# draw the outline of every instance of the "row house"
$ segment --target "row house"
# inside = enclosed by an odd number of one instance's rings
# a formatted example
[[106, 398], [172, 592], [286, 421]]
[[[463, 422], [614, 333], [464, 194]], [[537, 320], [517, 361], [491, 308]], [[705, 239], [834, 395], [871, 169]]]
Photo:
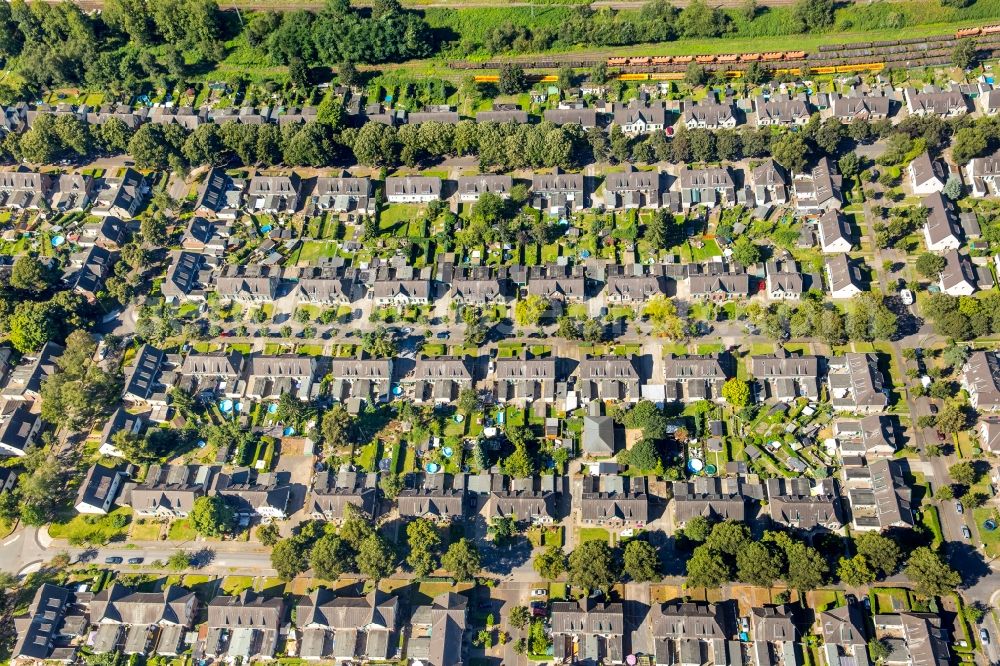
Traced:
[[650, 612], [650, 621], [655, 663], [659, 665], [681, 664], [688, 665], [711, 663], [733, 663], [738, 653], [730, 656], [727, 637], [729, 633], [720, 607], [715, 604], [674, 600], [654, 605]]
[[125, 372], [125, 383], [122, 396], [124, 402], [134, 405], [166, 405], [168, 388], [173, 384], [174, 377], [172, 373], [166, 374], [176, 363], [176, 359], [169, 357], [164, 351], [144, 343], [138, 350]]
[[555, 401], [557, 390], [557, 359], [550, 357], [548, 358], [514, 359], [499, 359], [496, 363], [495, 371], [496, 383], [496, 396], [498, 404], [517, 403], [529, 404], [539, 400], [549, 403]]
[[461, 390], [472, 387], [472, 375], [463, 358], [451, 357], [438, 357], [431, 359], [418, 359], [411, 374], [403, 379], [404, 384], [412, 387], [413, 400], [418, 403], [451, 403], [457, 400]]
[[883, 94], [868, 94], [858, 91], [854, 91], [846, 97], [834, 92], [830, 96], [830, 106], [833, 117], [846, 124], [856, 121], [877, 121], [889, 117], [891, 106], [890, 98]]
[[533, 478], [519, 479], [497, 475], [481, 474], [477, 478], [470, 476], [466, 481], [467, 492], [486, 493], [480, 500], [485, 502], [481, 504], [480, 512], [489, 523], [496, 517], [510, 517], [520, 523], [539, 524], [552, 524], [555, 519], [557, 493], [555, 487], [556, 477], [549, 475]]
[[323, 471], [315, 474], [306, 502], [306, 509], [314, 519], [340, 523], [346, 518], [346, 508], [349, 504], [366, 517], [375, 518], [377, 508], [377, 475], [373, 473], [365, 473], [349, 471], [345, 468], [337, 472]]
[[90, 214], [99, 217], [114, 217], [125, 220], [133, 219], [148, 199], [150, 192], [150, 185], [142, 174], [131, 168], [127, 168], [118, 175], [111, 177], [105, 177], [95, 195]]
[[295, 621], [299, 634], [299, 657], [307, 661], [332, 660], [338, 662], [382, 662], [395, 658], [400, 642], [398, 633], [402, 614], [399, 597], [382, 592], [376, 589], [361, 597], [341, 595], [326, 587], [317, 587], [297, 605]]
[[575, 601], [554, 602], [551, 607], [551, 626], [550, 633], [553, 644], [553, 656], [558, 663], [624, 664], [623, 637], [625, 630], [623, 603], [619, 602], [596, 602], [592, 596]]
[[836, 254], [826, 259], [825, 270], [829, 288], [830, 298], [844, 300], [852, 298], [866, 289], [859, 264], [846, 254]]
[[805, 125], [810, 119], [810, 110], [804, 94], [796, 96], [786, 95], [759, 96], [754, 101], [754, 108], [756, 115], [756, 122], [758, 127], [775, 126], [796, 127]]
[[131, 436], [141, 436], [149, 423], [148, 412], [133, 413], [119, 406], [107, 421], [101, 433], [99, 453], [104, 456], [124, 458], [125, 454], [115, 443], [115, 434], [123, 432]]
[[316, 369], [316, 357], [303, 357], [292, 355], [273, 355], [253, 354], [246, 367], [246, 384], [245, 397], [257, 400], [277, 400], [285, 393], [302, 400], [309, 400]]
[[1000, 154], [1000, 150], [990, 155], [972, 159], [964, 168], [965, 181], [969, 188], [970, 195], [977, 198], [1000, 195]]
[[143, 481], [132, 488], [126, 501], [136, 515], [152, 517], [173, 518], [186, 518], [193, 509], [195, 501], [208, 493], [213, 473], [213, 469], [207, 466], [185, 465], [163, 465], [155, 464], [150, 466]]
[[34, 446], [43, 424], [40, 414], [33, 413], [27, 404], [19, 402], [13, 402], [4, 406], [4, 410], [0, 418], [0, 456], [15, 457], [24, 457]]
[[606, 176], [604, 186], [604, 206], [609, 209], [633, 209], [650, 208], [655, 209], [665, 205], [661, 173], [657, 171], [639, 171], [632, 164], [628, 164], [623, 172], [610, 173]]
[[496, 123], [501, 124], [506, 123], [525, 124], [529, 122], [528, 112], [518, 108], [499, 108], [495, 102], [492, 110], [477, 112], [475, 117], [476, 123]]
[[456, 483], [456, 478], [446, 474], [409, 474], [404, 481], [404, 487], [396, 497], [397, 511], [402, 518], [424, 518], [438, 522], [448, 522], [465, 518], [465, 487], [463, 483]]
[[793, 355], [782, 348], [777, 353], [769, 355], [752, 356], [750, 360], [750, 374], [758, 381], [758, 399], [771, 399], [783, 402], [791, 402], [801, 397], [814, 401], [820, 398], [819, 379], [819, 357], [814, 355]]
[[649, 499], [645, 477], [626, 477], [615, 474], [587, 475], [582, 478], [582, 492], [580, 498], [580, 519], [583, 524], [608, 525], [616, 528], [627, 527], [642, 527], [649, 521]]
[[736, 107], [728, 100], [720, 103], [711, 98], [701, 102], [684, 102], [681, 123], [688, 129], [731, 129], [737, 126]]
[[430, 666], [464, 666], [463, 648], [468, 616], [468, 597], [451, 592], [446, 592], [435, 597], [430, 604], [415, 608], [410, 618], [409, 634], [406, 643], [408, 658]]
[[204, 655], [222, 661], [249, 661], [253, 658], [272, 659], [275, 655], [286, 610], [284, 598], [280, 596], [267, 598], [248, 589], [234, 596], [217, 596], [207, 604], [207, 619], [204, 626], [205, 638], [199, 645]]
[[568, 109], [550, 109], [545, 111], [543, 115], [544, 120], [555, 125], [579, 125], [584, 131], [598, 126], [597, 111], [595, 108], [570, 108]]
[[624, 303], [629, 304], [639, 304], [644, 303], [655, 297], [667, 294], [667, 278], [652, 271], [647, 272], [642, 264], [635, 264], [630, 266], [608, 266], [609, 271], [606, 277], [605, 294], [606, 301], [610, 304]]
[[246, 358], [239, 352], [219, 352], [204, 353], [192, 352], [186, 356], [179, 370], [181, 378], [180, 386], [191, 394], [204, 396], [211, 400], [217, 397], [237, 398], [242, 396], [245, 386], [243, 379]]
[[57, 359], [63, 354], [64, 350], [62, 346], [50, 341], [45, 343], [40, 351], [26, 354], [22, 357], [20, 364], [12, 370], [5, 386], [0, 394], [6, 402], [36, 401], [40, 399], [41, 386], [46, 378], [58, 371]]
[[537, 295], [551, 302], [564, 305], [568, 303], [582, 302], [586, 297], [586, 279], [582, 267], [561, 266], [553, 264], [536, 267], [515, 267], [511, 272], [511, 278], [517, 286], [526, 286], [525, 290], [528, 295]]
[[699, 476], [690, 481], [677, 481], [672, 483], [672, 502], [675, 524], [684, 525], [693, 518], [700, 517], [713, 521], [733, 520], [739, 522], [744, 522], [751, 517], [748, 507], [763, 497], [763, 489], [758, 485], [745, 483], [740, 477], [719, 477]]
[[478, 267], [461, 267], [453, 269], [449, 283], [451, 288], [450, 293], [452, 302], [462, 305], [483, 306], [506, 303], [510, 292], [509, 281], [502, 272], [486, 266]]
[[663, 366], [666, 400], [674, 402], [696, 402], [702, 400], [722, 401], [722, 386], [734, 373], [732, 357], [727, 353], [716, 353], [701, 355], [675, 355], [671, 353], [664, 358]]
[[709, 207], [731, 205], [736, 202], [735, 182], [731, 169], [727, 166], [723, 167], [684, 168], [680, 173], [681, 205], [685, 210], [699, 205]]
[[892, 650], [885, 663], [893, 666], [905, 664], [909, 666], [945, 666], [953, 662], [950, 647], [952, 637], [950, 631], [946, 628], [940, 615], [931, 613], [906, 611], [896, 614], [880, 614], [875, 616], [875, 627], [880, 639], [890, 645]]
[[351, 177], [343, 174], [336, 177], [321, 177], [317, 178], [312, 197], [317, 209], [321, 211], [332, 211], [338, 213], [356, 213], [364, 215], [374, 215], [376, 211], [376, 200], [374, 194], [374, 185], [372, 179], [365, 177]]
[[94, 464], [88, 470], [78, 491], [74, 507], [78, 513], [92, 515], [105, 515], [110, 511], [114, 501], [128, 474], [124, 469], [108, 467], [100, 464]]
[[293, 282], [291, 294], [295, 295], [300, 302], [326, 306], [350, 306], [355, 302], [362, 299], [368, 291], [365, 285], [360, 282], [358, 272], [352, 269], [345, 270], [323, 267], [307, 267], [299, 270], [297, 279]]
[[299, 209], [301, 193], [301, 182], [299, 176], [294, 172], [288, 175], [256, 175], [250, 179], [246, 189], [246, 209], [252, 213], [264, 213], [268, 214], [293, 213]]
[[51, 176], [37, 172], [22, 170], [0, 172], [0, 206], [17, 210], [36, 210], [47, 206], [47, 198], [52, 186]]
[[92, 203], [96, 187], [96, 180], [89, 174], [69, 173], [58, 175], [54, 180], [52, 188], [49, 193], [49, 205], [52, 210], [64, 213], [82, 211]]
[[796, 666], [803, 663], [798, 645], [799, 632], [795, 622], [793, 606], [787, 605], [769, 605], [751, 608], [750, 613], [751, 630], [753, 638], [751, 649], [754, 664], [764, 666], [781, 663], [785, 666]]
[[956, 250], [961, 246], [963, 234], [959, 220], [953, 206], [939, 191], [925, 197], [920, 204], [927, 209], [927, 217], [923, 227], [923, 234], [928, 250], [932, 252], [943, 252], [949, 250]]
[[821, 479], [814, 484], [809, 478], [800, 477], [796, 478], [770, 478], [765, 481], [767, 500], [767, 507], [771, 520], [779, 524], [807, 531], [821, 528], [832, 531], [840, 530], [843, 526], [843, 522], [840, 496], [832, 479]]
[[969, 400], [972, 407], [981, 411], [1000, 411], [1000, 355], [991, 351], [974, 351], [970, 356], [963, 367], [962, 386], [969, 394]]
[[637, 100], [633, 100], [627, 104], [616, 102], [611, 106], [612, 123], [620, 128], [623, 134], [631, 136], [661, 132], [666, 128], [667, 113], [664, 102], [644, 103]]
[[578, 392], [583, 402], [588, 403], [595, 400], [606, 401], [620, 401], [637, 402], [640, 398], [640, 378], [632, 356], [600, 356], [586, 358], [580, 362], [577, 370], [578, 382]]
[[385, 267], [378, 270], [369, 290], [368, 297], [378, 306], [390, 306], [403, 307], [415, 305], [427, 305], [433, 298], [433, 287], [430, 268], [420, 271], [408, 266], [401, 266], [397, 268]]
[[804, 214], [821, 213], [831, 209], [839, 209], [842, 205], [842, 176], [836, 173], [834, 164], [825, 156], [818, 160], [815, 166], [805, 173], [796, 174], [793, 181], [793, 186], [795, 194], [796, 206], [799, 212]]
[[689, 294], [692, 300], [713, 300], [718, 301], [745, 298], [751, 294], [751, 287], [750, 276], [741, 267], [731, 266], [726, 261], [713, 261], [703, 265], [697, 264], [689, 265], [687, 279]]
[[947, 174], [942, 162], [931, 158], [929, 153], [925, 151], [912, 160], [906, 167], [906, 173], [909, 184], [914, 195], [922, 196], [929, 195], [943, 191], [947, 180]]
[[253, 264], [246, 265], [226, 264], [214, 279], [214, 290], [222, 302], [235, 301], [248, 305], [274, 302], [276, 298], [281, 276], [281, 271], [279, 267], [266, 266]]
[[439, 177], [421, 176], [397, 176], [387, 178], [385, 182], [385, 190], [386, 200], [390, 203], [427, 203], [440, 199], [442, 192], [442, 181]]
[[43, 662], [60, 662], [68, 664], [75, 660], [88, 624], [85, 609], [70, 589], [45, 582], [41, 584], [36, 590], [25, 615], [13, 618], [13, 628], [16, 638], [10, 657], [12, 664], [33, 664]]
[[871, 413], [883, 412], [888, 406], [888, 393], [882, 373], [878, 368], [878, 356], [872, 353], [847, 353], [843, 356], [830, 358], [827, 376], [830, 392], [830, 401], [835, 410], [848, 412]]
[[615, 432], [615, 425], [613, 420], [610, 416], [588, 414], [583, 417], [583, 427], [581, 435], [581, 446], [582, 452], [585, 456], [596, 459], [607, 459], [613, 457], [618, 449]]
[[94, 245], [70, 256], [69, 261], [64, 272], [63, 281], [67, 288], [85, 297], [90, 303], [94, 303], [100, 294], [104, 292], [106, 279], [111, 276], [113, 267], [118, 258], [118, 254], [97, 245]]
[[943, 91], [933, 86], [928, 86], [925, 90], [919, 91], [912, 87], [905, 88], [903, 94], [904, 100], [908, 111], [911, 115], [922, 116], [936, 116], [944, 118], [951, 118], [963, 115], [968, 112], [968, 105], [965, 97], [961, 91], [954, 89]]
[[532, 174], [531, 206], [553, 216], [567, 216], [571, 213], [581, 211], [587, 207], [584, 175], [580, 173], [566, 173], [557, 167], [551, 174]]
[[136, 592], [114, 581], [110, 586], [94, 594], [89, 604], [89, 623], [95, 627], [89, 643], [94, 654], [121, 653], [128, 655], [146, 655], [151, 652], [164, 656], [176, 656], [185, 651], [184, 636], [195, 623], [199, 604], [196, 595], [192, 592], [176, 585], [167, 585], [161, 592]]
[[472, 176], [460, 176], [457, 180], [457, 185], [459, 201], [466, 203], [472, 203], [478, 201], [483, 194], [493, 194], [505, 199], [509, 199], [513, 184], [513, 180], [510, 175], [494, 174], [481, 174]]
[[792, 258], [783, 260], [769, 260], [766, 265], [766, 284], [767, 296], [770, 300], [785, 301], [799, 301], [806, 290], [806, 278], [800, 271], [796, 262]]
[[353, 411], [350, 406], [355, 404], [359, 409], [365, 405], [376, 404], [389, 400], [393, 370], [393, 359], [347, 359], [335, 358], [330, 360], [329, 376], [331, 380], [330, 385], [330, 395], [334, 401], [344, 403], [349, 405], [349, 411]]
[[247, 468], [241, 468], [217, 475], [214, 485], [214, 494], [223, 498], [243, 525], [248, 523], [255, 517], [267, 520], [286, 519], [292, 489], [287, 480], [277, 473], [258, 473]]

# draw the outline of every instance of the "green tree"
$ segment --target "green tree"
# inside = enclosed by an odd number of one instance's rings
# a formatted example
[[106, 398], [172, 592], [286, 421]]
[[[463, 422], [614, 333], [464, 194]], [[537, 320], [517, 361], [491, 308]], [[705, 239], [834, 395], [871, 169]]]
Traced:
[[457, 405], [460, 412], [468, 416], [481, 409], [482, 405], [478, 392], [474, 389], [470, 388], [466, 388], [460, 392]]
[[290, 538], [279, 541], [272, 550], [271, 557], [272, 566], [280, 579], [287, 581], [291, 580], [307, 569], [308, 564], [304, 551], [295, 539]]
[[687, 562], [687, 587], [697, 587], [716, 588], [732, 579], [733, 573], [723, 554], [704, 543], [694, 550], [691, 557]]
[[722, 396], [729, 404], [736, 408], [740, 408], [744, 407], [750, 403], [751, 393], [749, 383], [734, 377], [726, 381], [722, 388]]
[[660, 560], [654, 547], [647, 541], [639, 539], [634, 539], [626, 543], [623, 553], [623, 570], [634, 582], [651, 582], [660, 580]]
[[711, 532], [712, 526], [709, 520], [706, 517], [698, 515], [693, 517], [686, 522], [683, 528], [683, 535], [686, 539], [695, 543], [702, 543], [707, 539]]
[[554, 580], [567, 570], [567, 560], [565, 554], [559, 546], [552, 544], [546, 547], [544, 551], [535, 557], [533, 565], [537, 573], [548, 580]]
[[600, 590], [607, 592], [620, 579], [620, 574], [617, 568], [613, 552], [605, 541], [591, 540], [579, 544], [572, 552], [569, 557], [568, 573], [571, 583], [589, 591]]
[[339, 536], [334, 534], [324, 534], [314, 542], [308, 552], [309, 564], [317, 577], [329, 581], [337, 581], [343, 573], [351, 571], [353, 564], [350, 550]]
[[627, 454], [625, 457], [630, 468], [641, 471], [654, 471], [661, 462], [660, 453], [654, 440], [646, 438], [641, 440], [634, 445], [632, 449], [622, 452]]
[[370, 579], [377, 581], [387, 577], [395, 570], [395, 557], [390, 544], [378, 534], [372, 533], [362, 541], [358, 550], [355, 560], [359, 572]]
[[759, 541], [755, 541], [748, 544], [739, 551], [736, 556], [737, 576], [740, 581], [752, 585], [763, 587], [770, 587], [774, 581], [781, 577], [785, 566], [784, 558], [778, 551]]
[[517, 301], [515, 307], [515, 320], [518, 326], [532, 327], [537, 326], [549, 308], [548, 300], [538, 295], [532, 294]]
[[499, 76], [498, 87], [501, 93], [507, 95], [511, 95], [520, 93], [527, 89], [527, 80], [523, 68], [517, 65], [510, 63], [505, 63], [500, 67]]
[[792, 541], [785, 546], [785, 555], [788, 567], [785, 577], [785, 582], [790, 588], [805, 592], [819, 587], [824, 584], [829, 568], [824, 557], [814, 548], [798, 541]]
[[397, 351], [397, 346], [395, 341], [392, 336], [385, 327], [380, 326], [375, 329], [365, 334], [362, 340], [362, 349], [371, 356], [377, 358], [390, 358], [396, 355]]
[[331, 450], [343, 448], [350, 443], [350, 436], [353, 426], [353, 418], [342, 403], [336, 403], [324, 413], [321, 423], [321, 432], [326, 446]]
[[218, 537], [233, 531], [235, 527], [235, 514], [232, 508], [223, 497], [217, 495], [200, 497], [195, 500], [191, 513], [191, 525], [201, 535]]
[[256, 531], [256, 535], [261, 544], [265, 546], [273, 546], [280, 541], [280, 533], [277, 527], [274, 523], [266, 523], [259, 526]]
[[735, 557], [741, 549], [751, 541], [750, 531], [747, 525], [730, 520], [715, 524], [705, 544], [709, 547], [731, 557]]
[[736, 239], [732, 246], [732, 258], [738, 263], [745, 267], [753, 266], [761, 261], [761, 252], [759, 247], [746, 236], [741, 236]]
[[801, 172], [805, 170], [810, 156], [810, 150], [801, 132], [787, 132], [772, 142], [772, 153], [774, 160], [783, 166], [795, 172]]
[[945, 258], [929, 252], [924, 252], [918, 256], [915, 265], [917, 272], [924, 277], [930, 279], [936, 279], [944, 269], [945, 265]]
[[387, 500], [393, 501], [404, 488], [404, 482], [402, 474], [383, 473], [379, 481], [379, 486]]
[[949, 474], [954, 481], [963, 485], [970, 486], [976, 483], [978, 479], [978, 475], [974, 466], [970, 461], [961, 461], [949, 467]]
[[407, 563], [414, 572], [415, 576], [419, 578], [426, 577], [438, 568], [441, 539], [437, 529], [430, 520], [423, 518], [417, 518], [408, 524], [406, 530], [409, 552], [407, 556]]
[[883, 639], [873, 638], [868, 641], [868, 652], [870, 657], [873, 662], [880, 663], [885, 661], [891, 655], [892, 651]]
[[916, 591], [923, 596], [931, 597], [952, 594], [961, 582], [961, 575], [945, 562], [938, 553], [927, 547], [921, 547], [914, 550], [909, 557], [905, 570], [906, 575], [915, 585]]
[[52, 283], [52, 274], [37, 257], [23, 253], [15, 260], [11, 269], [10, 284], [14, 289], [36, 295], [47, 291]]
[[708, 79], [708, 75], [704, 67], [693, 60], [687, 66], [685, 73], [684, 80], [689, 86], [696, 87], [704, 85]]
[[891, 576], [898, 568], [902, 557], [900, 549], [896, 542], [892, 539], [876, 532], [863, 532], [854, 539], [856, 553], [867, 560], [870, 566], [883, 577]]
[[441, 560], [442, 567], [451, 573], [454, 579], [459, 582], [472, 580], [481, 570], [481, 560], [479, 551], [474, 542], [466, 538], [463, 538], [451, 544]]
[[962, 39], [954, 47], [952, 53], [952, 59], [956, 66], [965, 69], [972, 69], [978, 64], [978, 53], [976, 43], [971, 39]]
[[185, 551], [178, 550], [171, 554], [166, 563], [167, 568], [173, 571], [182, 571], [188, 568], [191, 562], [190, 557]]
[[834, 23], [834, 0], [798, 0], [794, 6], [793, 14], [802, 32], [810, 32], [822, 30], [831, 27]]
[[509, 622], [514, 629], [524, 629], [528, 624], [531, 618], [528, 608], [523, 606], [516, 606], [511, 609], [509, 616]]
[[528, 450], [526, 445], [520, 443], [515, 446], [515, 450], [501, 462], [501, 467], [505, 474], [517, 478], [527, 478], [533, 476], [535, 472], [535, 465], [534, 458]]
[[838, 564], [837, 573], [838, 577], [845, 583], [852, 586], [859, 586], [868, 585], [875, 582], [877, 578], [876, 572], [872, 570], [867, 558], [861, 555], [856, 555], [850, 558], [841, 557]]

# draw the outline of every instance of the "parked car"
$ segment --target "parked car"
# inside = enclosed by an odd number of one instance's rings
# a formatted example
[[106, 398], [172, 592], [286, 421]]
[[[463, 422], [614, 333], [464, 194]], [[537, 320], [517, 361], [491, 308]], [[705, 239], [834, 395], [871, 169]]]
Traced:
[[532, 590], [531, 595], [539, 597], [544, 597], [548, 596], [548, 590], [544, 588], [537, 588]]
[[960, 501], [955, 503], [955, 508], [957, 513], [962, 514], [964, 513], [964, 508]]
[[105, 564], [121, 564], [123, 561], [123, 557], [113, 556], [109, 556], [104, 559]]
[[450, 332], [446, 331], [442, 331], [438, 333], [437, 334], [436, 338], [441, 339], [448, 339], [450, 336]]
[[904, 305], [909, 306], [914, 303], [914, 297], [912, 292], [908, 289], [904, 289], [899, 292], [902, 301]]
[[136, 565], [141, 564], [144, 562], [144, 558], [140, 557], [138, 557], [128, 558], [127, 563], [131, 565]]
[[963, 525], [962, 528], [961, 527], [964, 538], [969, 539], [971, 539], [971, 532], [967, 526]]
[[980, 628], [979, 634], [981, 641], [984, 645], [990, 645], [990, 637], [989, 633], [986, 628]]

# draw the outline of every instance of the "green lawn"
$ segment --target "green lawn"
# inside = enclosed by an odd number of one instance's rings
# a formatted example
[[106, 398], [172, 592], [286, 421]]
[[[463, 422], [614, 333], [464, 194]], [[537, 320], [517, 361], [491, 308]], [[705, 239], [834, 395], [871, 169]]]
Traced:
[[159, 540], [160, 534], [162, 530], [162, 524], [148, 519], [141, 518], [136, 521], [134, 521], [128, 538], [133, 541], [152, 541]]
[[197, 535], [191, 524], [190, 520], [186, 519], [174, 520], [170, 525], [168, 532], [168, 540], [173, 541], [189, 541], [194, 539]]
[[995, 508], [991, 507], [980, 507], [973, 510], [973, 519], [978, 530], [978, 532], [988, 556], [992, 558], [1000, 555], [1000, 529], [988, 530], [983, 526], [986, 519], [993, 519], [996, 523], [1000, 524], [1000, 519]]
[[227, 595], [237, 595], [242, 591], [253, 588], [254, 577], [250, 576], [226, 576], [223, 580], [221, 586], [221, 591]]
[[128, 527], [131, 520], [131, 509], [124, 507], [120, 507], [105, 516], [82, 515], [78, 514], [65, 522], [54, 522], [49, 527], [49, 535], [56, 539], [66, 539], [72, 544], [105, 544], [111, 541], [124, 539], [128, 532]]
[[588, 541], [602, 541], [609, 542], [610, 538], [610, 534], [606, 529], [600, 528], [592, 528], [582, 527], [578, 529], [578, 543], [582, 543]]

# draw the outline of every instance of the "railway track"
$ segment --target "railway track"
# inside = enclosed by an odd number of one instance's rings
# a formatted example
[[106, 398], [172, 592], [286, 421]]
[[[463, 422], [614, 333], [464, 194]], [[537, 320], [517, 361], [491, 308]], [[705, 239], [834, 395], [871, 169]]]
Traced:
[[[490, 60], [482, 62], [454, 61], [447, 63], [450, 68], [460, 70], [496, 70], [506, 63], [515, 63], [528, 70], [555, 69], [566, 66], [584, 68], [603, 63], [608, 64], [610, 73], [622, 75], [683, 73], [691, 62], [698, 62], [715, 71], [739, 71], [745, 69], [754, 61], [772, 69], [841, 68], [853, 65], [881, 65], [895, 68], [945, 65], [950, 62], [953, 49], [962, 37], [953, 34], [931, 37], [879, 42], [861, 42], [822, 46], [812, 52], [782, 52], [774, 54], [737, 54], [702, 56], [646, 56], [626, 58], [609, 57], [605, 54], [569, 54], [542, 56], [524, 56]], [[973, 37], [981, 54], [988, 58], [995, 57], [1000, 51], [1000, 30]]]

